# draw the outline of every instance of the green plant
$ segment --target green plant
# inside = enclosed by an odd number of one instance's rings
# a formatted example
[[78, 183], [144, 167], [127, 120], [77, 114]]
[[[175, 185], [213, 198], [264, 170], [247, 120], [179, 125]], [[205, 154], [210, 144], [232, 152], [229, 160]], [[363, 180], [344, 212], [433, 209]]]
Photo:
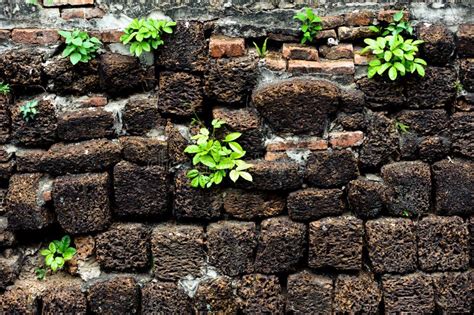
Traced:
[[22, 114], [22, 118], [27, 122], [34, 119], [38, 112], [37, 105], [38, 107], [38, 100], [27, 101], [24, 105], [23, 104], [20, 108], [20, 113]]
[[10, 87], [8, 83], [6, 83], [0, 82], [0, 94], [6, 95], [10, 93]]
[[[40, 254], [45, 257], [44, 261], [46, 266], [50, 268], [52, 272], [62, 269], [66, 261], [68, 261], [72, 259], [76, 253], [76, 249], [70, 246], [71, 241], [70, 237], [66, 235], [60, 240], [55, 240], [49, 244], [48, 248], [40, 250]], [[37, 274], [41, 274], [41, 270], [37, 269]]]
[[402, 212], [402, 216], [405, 217], [410, 217], [411, 215], [411, 213], [407, 210], [403, 210]]
[[395, 127], [399, 132], [400, 133], [402, 134], [409, 133], [409, 128], [411, 128], [407, 125], [401, 122], [395, 121]]
[[322, 31], [322, 21], [320, 17], [315, 14], [311, 8], [305, 8], [303, 12], [297, 13], [293, 18], [300, 21], [302, 24], [299, 29], [303, 32], [303, 37], [301, 40], [302, 45], [308, 41], [312, 42], [314, 38], [321, 29]]
[[87, 63], [93, 58], [95, 57], [95, 54], [102, 44], [98, 38], [94, 37], [90, 37], [87, 32], [82, 31], [78, 30], [73, 30], [72, 32], [61, 30], [57, 32], [65, 38], [66, 46], [62, 54], [63, 57], [69, 57], [72, 64], [75, 65], [79, 62]]
[[245, 156], [246, 152], [242, 148], [240, 144], [235, 141], [241, 136], [241, 133], [235, 132], [227, 134], [222, 140], [218, 140], [215, 135], [217, 129], [221, 128], [225, 122], [214, 118], [211, 123], [212, 127], [212, 133], [197, 119], [192, 122], [197, 122], [200, 126], [199, 132], [191, 138], [196, 143], [186, 147], [184, 153], [193, 154], [192, 164], [199, 167], [187, 171], [187, 176], [191, 181], [191, 187], [209, 188], [214, 184], [218, 185], [229, 174], [230, 179], [235, 183], [240, 177], [248, 181], [252, 181], [252, 176], [246, 170], [254, 166], [240, 159]]
[[262, 45], [261, 49], [256, 42], [253, 42], [254, 45], [256, 49], [257, 53], [260, 58], [264, 58], [267, 54], [267, 44], [268, 38], [266, 38]]
[[[464, 87], [462, 83], [460, 83], [462, 82], [458, 80], [454, 83], [454, 87], [456, 91], [458, 94], [462, 93], [462, 92], [464, 89]], [[1, 90], [1, 84], [0, 86], [0, 92]]]
[[36, 275], [38, 280], [41, 280], [45, 279], [47, 271], [43, 268], [37, 268], [35, 269], [35, 273]]
[[389, 23], [388, 26], [384, 27], [370, 26], [369, 29], [374, 32], [379, 33], [383, 36], [390, 35], [388, 34], [396, 35], [400, 34], [404, 32], [410, 35], [413, 35], [413, 28], [411, 25], [410, 21], [404, 21], [402, 20], [404, 16], [404, 11], [399, 11], [393, 15], [393, 22]]
[[121, 36], [120, 40], [125, 45], [130, 44], [130, 52], [139, 58], [143, 51], [150, 52], [152, 48], [155, 49], [164, 44], [162, 37], [163, 33], [173, 34], [173, 27], [177, 25], [175, 21], [157, 20], [151, 18], [145, 19], [141, 19], [134, 19], [124, 30], [125, 34]]

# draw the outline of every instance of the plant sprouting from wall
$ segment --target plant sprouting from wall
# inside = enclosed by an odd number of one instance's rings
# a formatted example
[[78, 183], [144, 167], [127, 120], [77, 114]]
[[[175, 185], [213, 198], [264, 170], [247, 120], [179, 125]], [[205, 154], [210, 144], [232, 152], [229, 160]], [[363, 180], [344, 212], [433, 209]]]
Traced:
[[10, 87], [8, 83], [0, 82], [0, 94], [6, 95], [10, 93]]
[[255, 46], [257, 53], [260, 59], [261, 58], [265, 58], [265, 57], [267, 54], [267, 44], [268, 39], [267, 37], [260, 48], [256, 42], [253, 42], [254, 47]]
[[20, 108], [20, 112], [24, 121], [28, 122], [34, 120], [38, 112], [37, 105], [38, 107], [38, 100], [31, 100], [33, 101], [28, 101], [23, 105]]
[[173, 33], [173, 27], [177, 25], [175, 21], [157, 20], [151, 18], [145, 19], [141, 19], [134, 19], [127, 27], [124, 31], [126, 33], [119, 38], [124, 45], [130, 44], [130, 52], [138, 57], [144, 52], [151, 52], [152, 49], [156, 50], [159, 46], [164, 44], [162, 36], [164, 33], [171, 34]]
[[309, 43], [313, 41], [318, 32], [322, 30], [322, 21], [320, 17], [315, 14], [311, 8], [305, 8], [303, 12], [297, 13], [293, 18], [300, 21], [301, 23], [300, 29], [303, 34], [303, 38], [301, 39], [301, 43], [304, 44], [309, 41]]
[[370, 26], [369, 29], [376, 33], [381, 33], [382, 37], [390, 34], [395, 35], [405, 33], [409, 35], [413, 35], [413, 28], [410, 21], [403, 21], [404, 15], [404, 11], [399, 11], [393, 15], [393, 22], [389, 23], [387, 27]]
[[65, 39], [66, 47], [61, 55], [64, 57], [68, 57], [73, 65], [75, 65], [80, 62], [87, 63], [93, 58], [95, 57], [96, 53], [102, 45], [101, 41], [95, 37], [90, 37], [87, 32], [82, 31], [78, 30], [68, 31], [61, 30], [57, 32]]
[[195, 143], [186, 147], [184, 153], [193, 154], [192, 164], [196, 167], [187, 172], [187, 176], [191, 181], [191, 187], [211, 188], [211, 186], [220, 184], [228, 174], [230, 178], [235, 183], [240, 177], [248, 181], [252, 181], [252, 175], [246, 171], [254, 165], [245, 162], [241, 158], [245, 156], [246, 152], [236, 140], [241, 136], [241, 133], [235, 132], [230, 133], [220, 140], [216, 138], [216, 132], [226, 122], [216, 119], [211, 122], [212, 130], [207, 129], [201, 122], [195, 120], [200, 126], [199, 132], [191, 138]]
[[[76, 248], [69, 246], [71, 245], [71, 241], [70, 237], [66, 235], [60, 240], [55, 240], [49, 244], [48, 248], [40, 250], [40, 254], [44, 257], [44, 263], [46, 267], [53, 272], [55, 272], [62, 269], [67, 261], [71, 260], [76, 254]], [[39, 268], [36, 271], [38, 279], [44, 278], [46, 274], [46, 270]]]
[[397, 121], [395, 121], [395, 127], [398, 131], [400, 134], [404, 134], [409, 133], [409, 126], [401, 122]]

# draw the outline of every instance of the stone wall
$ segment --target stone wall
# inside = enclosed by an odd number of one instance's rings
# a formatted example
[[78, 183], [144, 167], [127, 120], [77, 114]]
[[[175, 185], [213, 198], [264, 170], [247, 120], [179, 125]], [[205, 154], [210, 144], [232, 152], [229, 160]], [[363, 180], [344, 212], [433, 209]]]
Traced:
[[[9, 0], [0, 10], [0, 81], [10, 83], [13, 93], [0, 97], [0, 312], [6, 314], [96, 313], [100, 314], [165, 313], [396, 313], [472, 313], [472, 283], [474, 207], [474, 29], [472, 7], [463, 2], [434, 5], [414, 3], [407, 8], [416, 24], [416, 35], [425, 41], [421, 54], [429, 63], [424, 78], [408, 76], [396, 83], [380, 79], [367, 80], [367, 58], [358, 54], [364, 38], [375, 36], [367, 27], [375, 21], [386, 21], [399, 6], [380, 2], [339, 5], [327, 0], [318, 7], [324, 27], [313, 46], [298, 47], [298, 29], [292, 17], [303, 1], [214, 1], [201, 5], [154, 1], [132, 6], [130, 1], [57, 0], [42, 9]], [[213, 118], [227, 120], [226, 130], [242, 132], [242, 143], [252, 164], [253, 182], [225, 182], [221, 187], [206, 190], [192, 189], [185, 175], [191, 160], [183, 151], [195, 130], [189, 125], [195, 114], [208, 122]], [[156, 53], [134, 59], [119, 42], [121, 31], [132, 17], [164, 14], [179, 19], [174, 33]], [[100, 55], [89, 63], [74, 66], [60, 56], [63, 46], [56, 29], [82, 27], [105, 42]], [[79, 253], [63, 270], [39, 282], [33, 271], [43, 263], [39, 250], [68, 233]], [[19, 109], [27, 100], [39, 100], [39, 114], [32, 122], [23, 121]], [[261, 41], [268, 36], [270, 53], [259, 60], [251, 41]], [[408, 133], [397, 130], [396, 123], [408, 125]], [[327, 45], [337, 39], [338, 46]]]

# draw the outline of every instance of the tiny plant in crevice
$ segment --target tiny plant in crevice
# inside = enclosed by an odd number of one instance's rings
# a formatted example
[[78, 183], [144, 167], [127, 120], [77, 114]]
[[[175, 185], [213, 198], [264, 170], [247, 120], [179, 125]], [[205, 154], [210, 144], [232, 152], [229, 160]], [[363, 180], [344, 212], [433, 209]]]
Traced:
[[265, 57], [267, 54], [267, 44], [268, 39], [267, 37], [260, 48], [256, 42], [253, 42], [254, 47], [255, 46], [257, 53], [260, 59], [261, 58], [265, 58]]
[[23, 105], [20, 108], [20, 112], [24, 121], [28, 122], [34, 120], [38, 112], [37, 105], [38, 107], [38, 100], [31, 100], [33, 101], [28, 101]]
[[386, 36], [390, 34], [398, 34], [405, 33], [409, 35], [413, 35], [413, 28], [410, 22], [403, 20], [404, 16], [404, 11], [399, 11], [393, 15], [393, 22], [389, 23], [387, 27], [370, 26], [369, 29], [376, 33], [381, 33], [382, 36]]
[[144, 52], [150, 52], [157, 49], [160, 46], [165, 44], [162, 37], [163, 33], [172, 34], [173, 32], [173, 27], [176, 26], [176, 21], [156, 20], [152, 18], [145, 19], [141, 19], [135, 19], [128, 25], [124, 31], [125, 34], [121, 36], [120, 40], [125, 45], [130, 44], [130, 52], [134, 55], [138, 57]]
[[400, 134], [404, 134], [409, 133], [409, 126], [401, 122], [395, 121], [395, 127]]
[[296, 14], [293, 18], [300, 21], [301, 23], [300, 29], [303, 34], [303, 36], [301, 40], [301, 44], [305, 44], [307, 41], [312, 42], [317, 34], [322, 30], [322, 21], [320, 17], [315, 14], [311, 8], [304, 8], [304, 12], [300, 12]]
[[402, 215], [404, 217], [410, 217], [411, 215], [411, 213], [407, 210], [403, 210]]
[[197, 167], [187, 172], [187, 176], [191, 181], [190, 185], [193, 187], [209, 188], [213, 185], [219, 185], [228, 174], [230, 178], [235, 183], [240, 177], [248, 181], [252, 181], [252, 175], [246, 171], [254, 165], [244, 162], [241, 158], [245, 156], [246, 152], [236, 140], [241, 136], [241, 133], [235, 132], [230, 133], [220, 140], [216, 138], [216, 131], [223, 126], [226, 122], [216, 119], [211, 122], [212, 128], [211, 132], [203, 123], [198, 120], [193, 120], [193, 123], [198, 123], [200, 126], [199, 132], [191, 138], [195, 143], [186, 147], [184, 153], [193, 154], [192, 164]]
[[454, 83], [454, 87], [457, 93], [460, 94], [463, 92], [464, 88], [463, 84], [458, 80]]
[[[73, 258], [76, 253], [76, 249], [70, 246], [71, 242], [70, 237], [66, 235], [60, 240], [55, 240], [49, 244], [48, 248], [40, 250], [40, 254], [44, 257], [44, 263], [46, 268], [52, 272], [63, 269], [65, 263]], [[43, 268], [37, 268], [36, 273], [39, 280], [43, 279], [48, 271]]]
[[71, 63], [75, 65], [80, 62], [87, 63], [94, 58], [96, 53], [102, 45], [101, 41], [95, 37], [90, 37], [88, 33], [84, 31], [77, 30], [69, 31], [60, 30], [58, 32], [61, 36], [65, 38], [66, 47], [61, 55], [64, 57], [69, 57]]
[[9, 94], [10, 92], [10, 87], [8, 83], [6, 83], [0, 82], [0, 94], [5, 95]]

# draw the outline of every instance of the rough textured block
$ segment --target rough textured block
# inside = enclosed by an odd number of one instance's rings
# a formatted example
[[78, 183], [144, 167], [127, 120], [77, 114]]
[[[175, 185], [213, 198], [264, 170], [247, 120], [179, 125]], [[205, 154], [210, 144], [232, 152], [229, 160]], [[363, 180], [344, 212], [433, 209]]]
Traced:
[[370, 30], [368, 26], [355, 27], [351, 27], [341, 26], [342, 27], [338, 27], [337, 31], [339, 39], [343, 41], [353, 41], [370, 37], [372, 37], [377, 34]]
[[390, 214], [399, 216], [407, 212], [412, 215], [426, 214], [430, 209], [431, 187], [431, 174], [429, 164], [414, 161], [416, 162], [399, 162], [386, 165], [382, 168], [382, 176], [387, 186], [387, 207]]
[[13, 231], [9, 228], [8, 227], [8, 219], [5, 215], [5, 217], [0, 216], [0, 248], [4, 248], [13, 247], [16, 241], [16, 237]]
[[[324, 61], [319, 62], [313, 61], [293, 60], [288, 61], [288, 71], [292, 73], [305, 74], [313, 74], [311, 73], [324, 74], [334, 76], [341, 75], [352, 76], [355, 72], [354, 62], [351, 60]], [[349, 77], [348, 81], [353, 81], [352, 77]]]
[[94, 283], [88, 290], [87, 298], [90, 311], [94, 313], [107, 314], [135, 314], [139, 313], [139, 289], [136, 280], [129, 276], [114, 276], [114, 277]]
[[400, 312], [419, 313], [433, 313], [435, 308], [434, 297], [434, 292], [431, 277], [423, 273], [417, 273], [419, 272], [406, 275], [386, 275], [382, 277], [382, 283], [384, 295], [384, 304], [386, 313], [396, 313]]
[[404, 93], [404, 87], [399, 82], [395, 82], [386, 80], [375, 80], [366, 78], [363, 78], [357, 81], [358, 88], [365, 94], [365, 99], [368, 107], [371, 109], [377, 110], [381, 109], [398, 108], [403, 105], [405, 101]]
[[109, 177], [107, 173], [97, 174], [88, 173], [90, 174], [70, 175], [62, 176], [55, 179], [53, 189], [53, 200], [58, 222], [65, 231], [72, 234], [79, 234], [100, 231], [106, 228], [109, 224], [111, 217], [111, 212], [109, 204]]
[[353, 131], [349, 132], [331, 132], [329, 135], [329, 143], [332, 148], [341, 149], [355, 147], [359, 146], [363, 143], [364, 139], [364, 135], [362, 131]]
[[463, 89], [464, 90], [470, 92], [474, 92], [474, 58], [469, 58], [471, 59], [461, 59], [459, 63], [459, 78], [461, 82]]
[[362, 178], [349, 182], [347, 197], [350, 209], [359, 217], [363, 219], [376, 218], [384, 208], [384, 204], [386, 200], [386, 194], [387, 188], [383, 183]]
[[444, 65], [449, 61], [454, 54], [455, 46], [454, 36], [444, 24], [427, 24], [423, 23], [417, 27], [417, 38], [424, 41], [423, 45], [421, 47], [421, 53], [428, 64]]
[[144, 166], [155, 165], [165, 166], [169, 164], [168, 153], [168, 143], [163, 140], [155, 138], [149, 138], [133, 136], [126, 137], [121, 137], [120, 142], [123, 148], [123, 155], [125, 160]]
[[277, 314], [283, 313], [284, 309], [284, 299], [281, 291], [281, 287], [277, 276], [267, 276], [259, 274], [245, 275], [238, 283], [237, 288], [237, 293], [240, 298], [240, 308], [244, 314], [260, 314], [262, 313]]
[[215, 35], [210, 37], [209, 44], [209, 52], [210, 56], [214, 58], [231, 57], [240, 57], [245, 55], [245, 38], [235, 38], [219, 35]]
[[249, 191], [238, 189], [230, 189], [225, 191], [224, 198], [224, 208], [225, 212], [236, 218], [244, 220], [249, 220], [277, 215], [284, 211], [286, 203], [285, 198], [279, 194], [275, 193], [260, 191]]
[[318, 50], [314, 47], [308, 46], [301, 44], [288, 43], [284, 43], [282, 49], [282, 54], [284, 58], [288, 59], [299, 60], [318, 61], [319, 59], [318, 54]]
[[279, 217], [266, 219], [262, 221], [259, 235], [255, 261], [255, 271], [260, 273], [271, 274], [282, 272], [290, 271], [294, 270], [303, 257], [305, 250], [307, 229], [305, 224], [293, 222], [287, 217]]
[[0, 163], [0, 180], [8, 181], [11, 176], [13, 175], [15, 168], [15, 161], [13, 160], [10, 161], [5, 163]]
[[238, 310], [237, 300], [231, 278], [224, 276], [216, 276], [218, 277], [201, 282], [198, 287], [194, 299], [194, 309], [197, 314], [206, 314], [210, 312], [221, 314], [236, 314]]
[[159, 82], [159, 95], [158, 108], [160, 112], [165, 116], [190, 117], [201, 112], [203, 108], [203, 91], [201, 79], [199, 76], [183, 72], [161, 72]]
[[418, 234], [417, 238], [418, 250], [418, 259], [420, 268], [426, 271], [440, 271], [466, 269], [469, 265], [469, 232], [467, 223], [464, 222], [462, 218], [454, 216], [452, 217], [428, 216], [418, 222]]
[[474, 24], [463, 24], [458, 27], [457, 37], [458, 41], [457, 43], [458, 55], [462, 56], [463, 57], [474, 57]]
[[162, 166], [139, 166], [129, 162], [123, 161], [114, 166], [114, 189], [115, 203], [114, 212], [121, 217], [152, 217], [156, 219], [165, 215], [168, 211], [168, 197], [170, 181], [167, 170]]
[[302, 271], [288, 276], [287, 292], [287, 303], [286, 310], [298, 314], [308, 314], [312, 313], [327, 314], [332, 312], [333, 286], [333, 282], [331, 278], [324, 276], [314, 274], [308, 271]]
[[85, 296], [81, 289], [80, 283], [75, 282], [71, 283], [59, 285], [48, 289], [42, 296], [42, 314], [47, 314], [51, 315], [60, 313], [63, 314], [80, 314], [85, 315], [87, 312], [87, 301]]
[[375, 273], [404, 273], [412, 271], [416, 269], [417, 260], [416, 233], [416, 226], [410, 219], [394, 218], [381, 218], [374, 220], [368, 220], [365, 226], [368, 255]]
[[397, 121], [409, 126], [409, 134], [415, 133], [417, 135], [436, 135], [440, 134], [445, 131], [448, 126], [449, 118], [446, 110], [442, 109], [429, 109], [427, 110], [404, 110], [399, 113], [396, 118]]
[[332, 267], [343, 270], [356, 270], [361, 269], [362, 264], [363, 228], [363, 221], [351, 216], [344, 216], [333, 218], [325, 218], [318, 221], [311, 222], [309, 225], [309, 249], [308, 266], [312, 268]]
[[254, 271], [254, 264], [253, 259], [254, 253], [257, 243], [256, 226], [254, 222], [220, 221], [215, 223], [211, 223], [207, 229], [207, 244], [209, 260], [210, 264], [220, 269], [223, 274], [230, 276], [235, 276], [246, 273], [250, 273]]
[[46, 7], [57, 6], [68, 6], [66, 5], [73, 6], [93, 5], [95, 0], [50, 0], [48, 1], [44, 1], [44, 4], [42, 4]]
[[454, 152], [459, 153], [469, 158], [474, 159], [474, 112], [469, 112], [463, 113], [459, 112], [453, 114], [451, 118], [451, 135], [453, 150]]
[[205, 262], [204, 239], [204, 232], [203, 227], [196, 225], [184, 225], [160, 224], [155, 227], [152, 232], [151, 241], [152, 253], [154, 261], [153, 271], [155, 278], [167, 281], [175, 281], [188, 275], [192, 275], [197, 276]]
[[0, 252], [0, 290], [5, 290], [6, 287], [14, 283], [18, 276], [22, 267], [23, 259], [23, 253], [9, 249]]
[[324, 187], [324, 188], [341, 186], [346, 184], [351, 180], [356, 178], [359, 174], [357, 163], [357, 161], [352, 152], [344, 150], [334, 150], [336, 151], [314, 152], [309, 156], [306, 168], [306, 178], [310, 184], [320, 187]]
[[318, 219], [327, 216], [335, 216], [340, 215], [344, 212], [345, 206], [342, 198], [343, 194], [342, 190], [338, 189], [321, 189], [309, 188], [290, 193], [287, 199], [288, 212], [291, 219], [297, 221], [309, 221]]
[[143, 270], [148, 266], [149, 260], [149, 246], [150, 234], [148, 230], [143, 224], [115, 224], [107, 231], [100, 234], [96, 237], [96, 258], [103, 269], [111, 271], [139, 271]]
[[90, 108], [64, 113], [58, 117], [58, 127], [57, 132], [60, 139], [68, 141], [77, 141], [98, 138], [106, 138], [114, 135], [114, 113], [108, 112], [101, 108]]
[[137, 95], [129, 98], [123, 110], [122, 119], [123, 123], [123, 127], [128, 134], [133, 135], [144, 135], [152, 129], [165, 124], [161, 118], [158, 111], [157, 100], [153, 95]]
[[28, 48], [20, 49], [15, 48], [4, 51], [0, 57], [0, 72], [2, 75], [2, 79], [12, 85], [24, 86], [33, 85], [39, 85], [42, 83], [41, 70], [41, 65], [43, 61], [43, 53], [37, 50]]
[[433, 286], [434, 284], [435, 301], [437, 308], [439, 308], [441, 312], [451, 314], [458, 313], [456, 314], [462, 313], [467, 314], [471, 312], [473, 298], [472, 293], [472, 272], [465, 272], [461, 273], [457, 272], [446, 272], [444, 273], [436, 273], [432, 274]]
[[323, 45], [319, 47], [319, 52], [321, 56], [321, 57], [332, 60], [343, 59], [352, 59], [354, 56], [353, 49], [353, 45], [348, 43], [340, 43], [339, 45], [335, 46], [333, 46]]
[[338, 276], [335, 282], [334, 301], [334, 311], [337, 313], [352, 313], [373, 314], [378, 313], [379, 309], [379, 305], [382, 299], [382, 292], [373, 274], [362, 272], [357, 275], [338, 275]]
[[141, 312], [144, 314], [188, 314], [192, 313], [191, 301], [189, 297], [179, 286], [174, 283], [166, 282], [156, 282], [152, 281], [146, 283], [141, 290]]
[[29, 288], [17, 287], [10, 290], [5, 291], [5, 293], [2, 293], [2, 299], [0, 299], [0, 309], [3, 314], [37, 314], [38, 300], [37, 296], [34, 296]]
[[10, 137], [11, 124], [11, 120], [9, 106], [10, 108], [11, 98], [6, 96], [2, 95], [0, 95], [0, 143], [4, 143], [7, 142]]

